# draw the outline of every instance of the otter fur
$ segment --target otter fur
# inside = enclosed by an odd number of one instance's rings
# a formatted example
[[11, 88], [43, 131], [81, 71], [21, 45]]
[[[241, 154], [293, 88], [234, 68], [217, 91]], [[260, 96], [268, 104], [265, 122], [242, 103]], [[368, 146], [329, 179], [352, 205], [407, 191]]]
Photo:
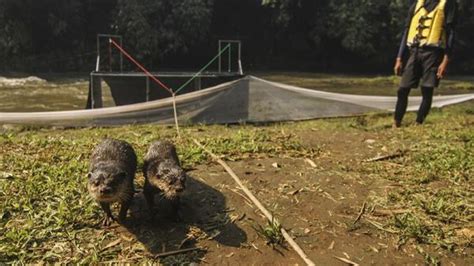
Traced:
[[176, 217], [179, 218], [178, 213], [179, 208], [180, 196], [184, 189], [187, 176], [180, 163], [177, 155], [175, 146], [170, 142], [166, 140], [153, 142], [149, 149], [144, 159], [143, 172], [145, 178], [144, 195], [149, 207], [153, 215], [154, 201], [154, 195], [159, 194], [166, 199], [171, 200]]
[[132, 201], [134, 192], [134, 181], [137, 165], [137, 158], [134, 150], [131, 145], [124, 141], [109, 138], [104, 140], [96, 146], [92, 153], [90, 160], [90, 164], [88, 176], [88, 190], [90, 194], [100, 205], [106, 215], [102, 224], [108, 226], [115, 220], [110, 209], [110, 204], [118, 201], [121, 205], [119, 216], [120, 223], [125, 220], [127, 213]]

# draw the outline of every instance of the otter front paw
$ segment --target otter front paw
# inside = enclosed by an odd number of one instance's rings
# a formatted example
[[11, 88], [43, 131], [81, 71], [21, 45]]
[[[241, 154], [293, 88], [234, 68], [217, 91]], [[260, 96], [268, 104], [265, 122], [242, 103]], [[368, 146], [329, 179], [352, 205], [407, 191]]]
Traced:
[[102, 221], [102, 225], [105, 227], [109, 227], [115, 220], [113, 216], [105, 216], [103, 220]]

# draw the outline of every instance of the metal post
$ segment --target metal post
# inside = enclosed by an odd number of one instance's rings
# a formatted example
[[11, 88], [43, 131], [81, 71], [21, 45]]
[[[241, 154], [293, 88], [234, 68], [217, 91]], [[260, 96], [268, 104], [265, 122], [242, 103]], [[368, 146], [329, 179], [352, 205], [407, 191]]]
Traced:
[[231, 70], [231, 47], [232, 43], [229, 43], [228, 59], [228, 71], [230, 74]]
[[[123, 55], [122, 53], [118, 53], [120, 54], [120, 72], [123, 72]], [[123, 47], [122, 37], [120, 37], [120, 46]]]
[[94, 77], [92, 74], [91, 76], [91, 109], [100, 108], [104, 107], [103, 106], [102, 99], [102, 89], [101, 84], [102, 78], [100, 77]]
[[96, 71], [99, 72], [100, 68], [100, 35], [97, 35], [97, 56]]
[[[108, 38], [106, 39], [114, 38], [118, 39], [121, 47], [122, 45], [123, 47], [123, 40], [122, 36], [118, 35], [106, 34], [97, 34], [97, 53], [99, 60], [100, 58], [100, 43], [102, 38]], [[120, 71], [123, 72], [123, 56], [121, 52], [120, 55]], [[100, 61], [99, 63], [99, 67], [97, 68], [96, 69], [97, 72], [100, 71]], [[109, 50], [109, 60], [111, 60], [111, 55]], [[102, 57], [105, 59], [106, 59], [106, 57]], [[110, 44], [110, 39], [109, 42]], [[110, 68], [111, 70], [111, 67], [109, 67]], [[110, 62], [109, 65], [110, 66]]]
[[195, 80], [195, 90], [201, 90], [201, 77], [197, 77]]
[[239, 70], [239, 74], [242, 75], [243, 75], [243, 71], [241, 61], [241, 43], [239, 40], [238, 45], [238, 58]]
[[109, 37], [108, 53], [109, 68], [109, 72], [112, 72], [112, 45]]
[[220, 74], [221, 70], [221, 42], [219, 39], [218, 44], [218, 71]]
[[96, 66], [95, 71], [98, 72], [99, 72], [100, 60], [100, 55], [98, 55], [96, 61]]
[[150, 86], [149, 78], [147, 75], [146, 80], [146, 102], [150, 101], [149, 100], [150, 89], [149, 85]]
[[90, 108], [93, 109], [94, 109], [95, 104], [94, 97], [94, 79], [92, 73], [90, 76], [90, 101], [91, 103]]

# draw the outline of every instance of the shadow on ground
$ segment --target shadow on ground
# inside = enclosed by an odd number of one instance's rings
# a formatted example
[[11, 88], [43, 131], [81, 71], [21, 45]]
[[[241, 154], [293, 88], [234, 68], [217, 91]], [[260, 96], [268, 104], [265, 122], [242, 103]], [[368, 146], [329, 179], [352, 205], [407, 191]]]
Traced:
[[206, 253], [205, 247], [199, 243], [202, 240], [210, 240], [225, 246], [238, 247], [243, 243], [247, 241], [247, 236], [245, 232], [232, 222], [228, 215], [229, 211], [226, 206], [226, 200], [223, 194], [217, 190], [191, 177], [187, 181], [187, 185], [186, 190], [181, 199], [181, 221], [176, 222], [172, 214], [171, 205], [165, 200], [156, 195], [155, 202], [157, 202], [154, 218], [151, 219], [145, 200], [141, 192], [135, 195], [134, 203], [131, 209], [128, 221], [122, 229], [127, 231], [121, 233], [129, 233], [133, 235], [136, 240], [142, 243], [151, 255], [156, 255], [164, 252], [187, 248], [198, 247], [203, 249], [188, 254], [186, 260], [180, 262], [198, 262]]

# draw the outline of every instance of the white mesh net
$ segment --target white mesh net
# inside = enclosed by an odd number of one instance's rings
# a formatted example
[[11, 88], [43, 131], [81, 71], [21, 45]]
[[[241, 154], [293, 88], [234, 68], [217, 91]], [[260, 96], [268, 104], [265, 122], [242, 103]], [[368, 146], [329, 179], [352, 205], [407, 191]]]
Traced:
[[[368, 96], [333, 93], [307, 89], [264, 80], [253, 76], [248, 76], [243, 78], [206, 89], [177, 96], [176, 101], [179, 122], [183, 124], [204, 123], [225, 123], [293, 121], [329, 117], [351, 116], [380, 111], [392, 111], [396, 102], [396, 97]], [[141, 123], [160, 123], [169, 124], [173, 123], [173, 110], [172, 97], [149, 102], [113, 107], [89, 110], [50, 112], [0, 113], [0, 123], [7, 124], [33, 124], [70, 126], [113, 125]], [[441, 107], [474, 99], [474, 93], [468, 94], [433, 97], [433, 107]], [[410, 97], [408, 110], [417, 110], [422, 97]]]

